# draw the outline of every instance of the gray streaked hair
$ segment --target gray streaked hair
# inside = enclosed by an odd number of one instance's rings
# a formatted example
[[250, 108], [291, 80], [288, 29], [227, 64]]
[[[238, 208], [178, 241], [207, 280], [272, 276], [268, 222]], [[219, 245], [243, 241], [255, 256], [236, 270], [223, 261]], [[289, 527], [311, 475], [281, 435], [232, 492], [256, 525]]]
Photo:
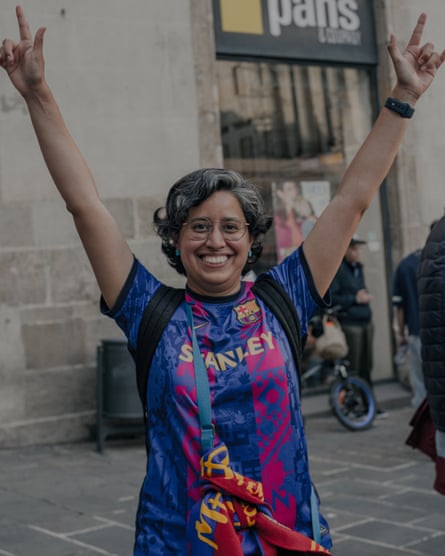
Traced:
[[260, 256], [263, 248], [262, 237], [270, 227], [272, 222], [271, 217], [265, 215], [263, 201], [257, 187], [236, 171], [213, 168], [205, 168], [189, 173], [175, 182], [170, 189], [167, 198], [165, 207], [160, 207], [154, 212], [153, 221], [155, 230], [162, 240], [162, 250], [167, 257], [169, 264], [181, 274], [186, 274], [180, 258], [176, 253], [176, 241], [183, 223], [187, 220], [190, 209], [199, 205], [217, 191], [227, 191], [233, 194], [240, 204], [246, 221], [249, 225], [249, 234], [253, 241], [250, 253], [243, 270], [243, 274], [247, 273]]

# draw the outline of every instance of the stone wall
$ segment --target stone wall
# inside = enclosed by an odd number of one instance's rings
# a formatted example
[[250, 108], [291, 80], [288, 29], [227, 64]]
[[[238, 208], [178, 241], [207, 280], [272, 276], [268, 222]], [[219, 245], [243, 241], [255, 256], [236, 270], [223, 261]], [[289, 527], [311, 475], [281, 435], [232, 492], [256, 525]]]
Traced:
[[[180, 176], [204, 163], [214, 165], [218, 162], [219, 134], [217, 100], [212, 90], [214, 83], [205, 81], [203, 74], [209, 72], [213, 62], [210, 4], [202, 0], [171, 0], [133, 1], [131, 11], [126, 3], [97, 1], [71, 3], [63, 10], [51, 0], [35, 0], [26, 12], [33, 30], [46, 25], [45, 48], [47, 76], [70, 129], [95, 175], [100, 195], [117, 220], [136, 255], [153, 270], [159, 278], [175, 285], [183, 282], [168, 266], [152, 230], [151, 219], [153, 210], [162, 204], [170, 184]], [[87, 259], [79, 242], [70, 216], [65, 209], [42, 161], [23, 101], [2, 72], [0, 85], [0, 446], [81, 440], [88, 438], [96, 418], [96, 348], [102, 339], [123, 337], [114, 323], [99, 313], [99, 292]], [[1, 35], [17, 36], [14, 3], [8, 1], [2, 10]], [[191, 7], [195, 15], [191, 27]], [[200, 117], [205, 123], [199, 130]]]
[[[445, 171], [443, 124], [445, 113], [442, 100], [445, 88], [445, 72], [442, 68], [432, 88], [428, 90], [417, 105], [415, 114], [404, 139], [403, 144], [388, 180], [388, 192], [390, 219], [392, 262], [395, 266], [402, 257], [413, 250], [423, 246], [429, 230], [430, 223], [443, 215], [445, 206], [445, 188], [443, 182]], [[379, 86], [383, 102], [393, 80], [393, 74], [389, 67], [389, 59], [386, 53], [386, 45], [390, 33], [394, 33], [400, 40], [400, 47], [404, 48], [417, 18], [422, 11], [427, 12], [427, 21], [424, 39], [432, 42], [439, 51], [445, 48], [442, 25], [445, 9], [445, 4], [439, 0], [426, 0], [420, 4], [415, 0], [379, 0], [375, 2], [377, 17], [377, 26], [380, 50]]]

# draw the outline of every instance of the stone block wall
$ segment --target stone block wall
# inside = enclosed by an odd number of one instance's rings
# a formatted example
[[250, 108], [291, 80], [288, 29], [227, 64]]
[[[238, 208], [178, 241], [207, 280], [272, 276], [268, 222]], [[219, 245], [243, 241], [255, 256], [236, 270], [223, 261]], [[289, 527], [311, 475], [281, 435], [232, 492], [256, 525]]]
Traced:
[[[205, 164], [215, 165], [220, 151], [217, 100], [214, 95], [202, 108], [198, 100], [206, 97], [207, 91], [199, 92], [197, 74], [208, 70], [214, 62], [213, 44], [202, 49], [203, 43], [212, 40], [211, 7], [205, 0], [135, 0], [130, 11], [126, 3], [97, 1], [70, 3], [64, 10], [50, 0], [34, 0], [26, 11], [33, 30], [42, 25], [47, 27], [44, 47], [48, 79], [71, 131], [93, 171], [101, 197], [117, 221], [135, 254], [152, 269], [158, 278], [173, 285], [182, 285], [183, 281], [167, 264], [152, 228], [152, 210], [162, 205], [169, 187], [179, 176], [201, 165], [200, 145], [206, 145]], [[40, 443], [70, 442], [89, 438], [96, 421], [96, 349], [103, 339], [124, 339], [114, 322], [99, 313], [99, 292], [87, 258], [79, 242], [72, 221], [45, 168], [29, 121], [26, 106], [2, 72], [0, 82], [0, 447]], [[16, 36], [15, 3], [7, 1], [4, 7], [0, 31], [1, 36]], [[207, 30], [206, 39], [199, 35], [200, 47], [196, 47], [197, 34], [192, 28], [191, 9], [195, 11], [193, 25]], [[202, 132], [198, 126], [201, 115], [207, 122]]]
[[[443, 129], [443, 122], [445, 115], [442, 101], [445, 88], [445, 73], [442, 68], [433, 85], [425, 94], [417, 105], [415, 114], [410, 124], [401, 149], [387, 181], [387, 192], [389, 207], [391, 246], [391, 254], [394, 267], [408, 253], [423, 246], [429, 231], [430, 223], [444, 214], [445, 204], [445, 189], [443, 185], [443, 177], [445, 173], [445, 159], [442, 154], [444, 148]], [[378, 83], [383, 101], [394, 79], [386, 47], [390, 33], [394, 33], [399, 39], [399, 45], [403, 50], [418, 17], [423, 10], [427, 15], [427, 20], [424, 39], [432, 42], [439, 52], [445, 48], [442, 29], [442, 24], [445, 13], [445, 4], [439, 0], [426, 0], [420, 4], [415, 0], [376, 0], [375, 6], [380, 55]]]

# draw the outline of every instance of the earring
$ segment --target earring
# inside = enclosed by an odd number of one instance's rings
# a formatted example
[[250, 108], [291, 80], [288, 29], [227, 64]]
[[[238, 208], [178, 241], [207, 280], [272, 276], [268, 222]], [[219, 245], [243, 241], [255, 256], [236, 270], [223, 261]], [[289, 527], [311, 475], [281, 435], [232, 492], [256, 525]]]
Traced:
[[176, 257], [179, 257], [180, 255], [180, 250], [178, 249], [176, 249], [175, 254]]
[[248, 256], [250, 259], [252, 257], [253, 253], [251, 249], [249, 249]]

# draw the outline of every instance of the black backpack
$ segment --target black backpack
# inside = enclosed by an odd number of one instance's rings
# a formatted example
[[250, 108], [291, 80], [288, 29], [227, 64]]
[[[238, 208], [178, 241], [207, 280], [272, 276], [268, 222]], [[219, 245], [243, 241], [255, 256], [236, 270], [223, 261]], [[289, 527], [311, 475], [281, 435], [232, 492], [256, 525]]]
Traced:
[[[149, 302], [142, 317], [138, 335], [136, 352], [132, 352], [136, 365], [137, 386], [139, 395], [144, 408], [144, 418], [146, 414], [146, 395], [149, 371], [154, 353], [161, 336], [167, 324], [180, 304], [185, 299], [185, 290], [161, 285]], [[298, 371], [303, 347], [302, 342], [299, 318], [295, 307], [284, 288], [267, 274], [262, 274], [258, 278], [252, 290], [269, 308], [276, 316], [287, 336]], [[300, 376], [298, 376], [300, 386]]]

